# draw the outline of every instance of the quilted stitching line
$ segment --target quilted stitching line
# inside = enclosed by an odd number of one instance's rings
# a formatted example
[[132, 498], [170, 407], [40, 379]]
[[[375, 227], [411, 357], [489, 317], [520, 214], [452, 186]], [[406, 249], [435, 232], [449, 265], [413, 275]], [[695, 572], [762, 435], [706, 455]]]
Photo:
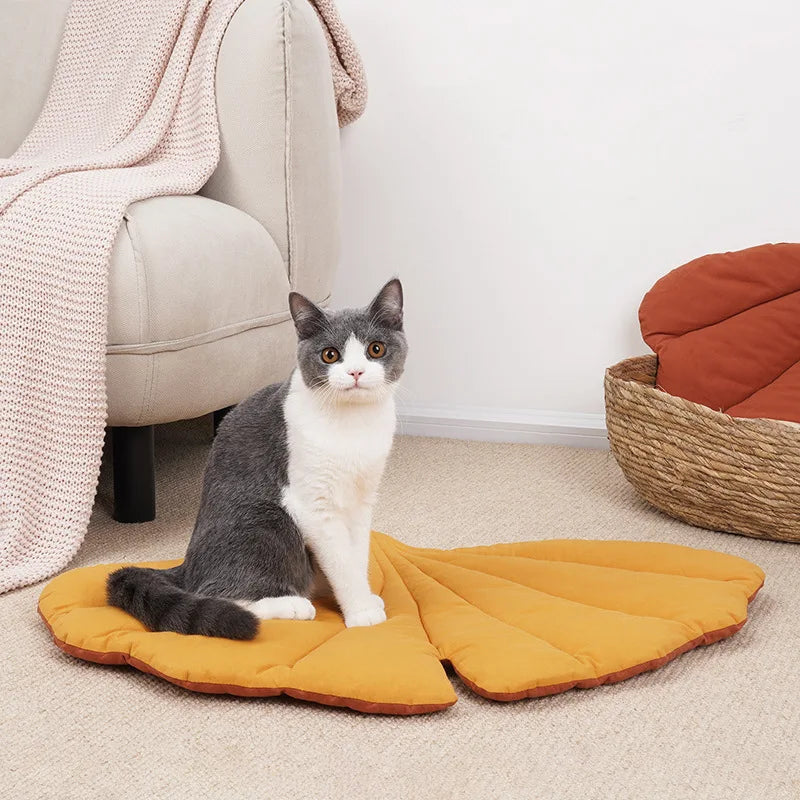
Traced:
[[410, 560], [408, 557], [401, 555], [400, 558], [407, 562], [409, 566], [454, 595], [482, 614], [500, 623], [509, 627], [520, 631], [531, 638], [544, 643], [567, 656], [583, 666], [590, 666], [579, 658], [548, 641], [546, 638], [537, 636], [522, 628], [499, 618], [480, 608], [466, 598], [450, 587], [439, 582], [434, 578], [426, 573]]
[[[475, 568], [449, 562], [440, 562], [464, 571], [473, 572], [480, 574], [488, 575], [494, 578], [538, 593], [568, 603], [611, 613], [643, 619], [651, 619], [666, 622], [674, 622], [684, 627], [688, 627], [688, 623], [673, 618], [654, 615], [639, 614], [635, 613], [607, 607], [569, 598], [539, 589], [503, 576], [496, 575], [493, 573]], [[435, 561], [432, 559], [428, 559], [420, 556], [420, 560]], [[516, 556], [512, 558], [525, 558]], [[649, 573], [652, 574], [661, 574], [659, 573]]]
[[708, 327], [713, 327], [723, 323], [749, 311], [779, 300], [794, 294], [800, 293], [800, 288], [796, 288], [754, 304], [714, 321], [709, 324], [703, 324], [696, 328], [691, 328], [681, 332], [653, 331], [648, 333], [648, 336], [661, 336], [674, 339], [702, 330]]
[[301, 656], [296, 659], [289, 665], [271, 665], [263, 670], [259, 670], [257, 674], [263, 674], [263, 672], [278, 666], [287, 666], [290, 671], [296, 667], [301, 662], [317, 650], [330, 642], [337, 636], [345, 632], [347, 628], [337, 629], [332, 635], [326, 637]]
[[[654, 570], [640, 569], [632, 567], [616, 566], [609, 566], [592, 562], [580, 561], [569, 559], [545, 558], [522, 556], [509, 556], [495, 552], [490, 555], [536, 560], [544, 563], [571, 564], [631, 572], [646, 575], [656, 575], [668, 577], [682, 577], [712, 581], [724, 584], [737, 583], [743, 578], [728, 578], [724, 579], [701, 576], [689, 576], [673, 572], [659, 572]], [[484, 546], [480, 545], [475, 547], [456, 548], [451, 550], [426, 549], [420, 548], [416, 551], [420, 554], [429, 553], [455, 554], [459, 553], [481, 555], [487, 550], [491, 550], [491, 546]], [[416, 548], [406, 547], [406, 549], [413, 552]], [[599, 541], [607, 541], [612, 542], [621, 540], [595, 540]], [[452, 563], [449, 559], [446, 563]]]
[[[750, 306], [712, 323], [695, 328], [680, 333], [652, 332], [647, 336], [661, 336], [671, 339], [679, 339], [696, 332], [715, 327], [750, 311], [779, 300], [800, 293], [800, 289], [794, 289]], [[762, 386], [756, 388], [741, 398], [730, 404], [727, 408], [732, 408], [746, 402], [759, 392], [767, 388], [773, 384], [799, 362], [794, 361], [777, 375]], [[728, 412], [724, 409], [723, 414]]]
[[438, 647], [434, 644], [433, 640], [428, 631], [421, 612], [419, 604], [412, 592], [400, 575], [391, 557], [380, 545], [373, 537], [373, 542], [376, 550], [380, 550], [382, 555], [395, 569], [408, 596], [413, 602], [416, 608], [419, 622], [428, 640], [439, 655], [441, 661], [441, 654]]

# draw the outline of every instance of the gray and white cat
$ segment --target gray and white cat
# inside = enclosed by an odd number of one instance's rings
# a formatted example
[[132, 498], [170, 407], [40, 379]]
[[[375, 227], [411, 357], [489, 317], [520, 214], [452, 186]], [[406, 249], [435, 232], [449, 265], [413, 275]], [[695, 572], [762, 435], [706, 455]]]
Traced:
[[382, 599], [371, 592], [367, 576], [372, 511], [395, 429], [394, 388], [403, 371], [408, 346], [403, 331], [403, 299], [401, 283], [396, 278], [386, 284], [366, 309], [326, 312], [298, 293], [289, 294], [289, 305], [298, 335], [298, 366], [286, 382], [265, 387], [235, 408], [222, 423], [209, 456], [198, 518], [182, 565], [166, 570], [126, 567], [111, 573], [107, 583], [108, 602], [127, 611], [152, 630], [242, 639], [254, 638], [261, 618], [313, 619], [316, 611], [310, 600], [322, 587], [331, 588], [348, 627], [372, 625], [386, 620]]

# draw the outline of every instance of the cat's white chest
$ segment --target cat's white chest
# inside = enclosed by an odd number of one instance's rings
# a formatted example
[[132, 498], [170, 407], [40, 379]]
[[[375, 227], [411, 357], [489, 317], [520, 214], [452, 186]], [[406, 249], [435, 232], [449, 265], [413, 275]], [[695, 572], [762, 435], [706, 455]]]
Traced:
[[284, 408], [288, 448], [287, 485], [284, 491], [284, 505], [299, 524], [306, 515], [330, 514], [348, 517], [358, 515], [364, 505], [371, 506], [391, 447], [395, 426], [395, 406], [391, 396], [376, 404], [348, 407], [323, 407], [308, 391], [294, 390], [289, 393]]

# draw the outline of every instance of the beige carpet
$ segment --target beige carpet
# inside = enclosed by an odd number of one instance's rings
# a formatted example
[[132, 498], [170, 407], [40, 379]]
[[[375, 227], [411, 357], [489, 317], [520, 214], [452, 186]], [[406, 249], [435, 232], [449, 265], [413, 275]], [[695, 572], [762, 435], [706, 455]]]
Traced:
[[[443, 713], [413, 718], [370, 717], [284, 699], [249, 700], [193, 694], [129, 669], [95, 666], [72, 659], [54, 648], [36, 614], [37, 586], [0, 596], [0, 797], [4, 798], [261, 798], [265, 800], [363, 798], [477, 798], [583, 800], [698, 798], [777, 800], [800, 797], [800, 547], [696, 530], [657, 514], [640, 502], [624, 481], [609, 453], [558, 448], [399, 438], [385, 481], [375, 526], [414, 545], [449, 546], [556, 537], [619, 538], [666, 541], [718, 549], [748, 558], [765, 568], [768, 582], [751, 608], [751, 622], [730, 640], [691, 652], [661, 670], [616, 685], [511, 704], [492, 703], [459, 688], [459, 703]], [[206, 420], [159, 430], [159, 520], [142, 526], [117, 525], [109, 518], [109, 477], [106, 471], [88, 537], [74, 564], [180, 556], [191, 529], [210, 436]]]

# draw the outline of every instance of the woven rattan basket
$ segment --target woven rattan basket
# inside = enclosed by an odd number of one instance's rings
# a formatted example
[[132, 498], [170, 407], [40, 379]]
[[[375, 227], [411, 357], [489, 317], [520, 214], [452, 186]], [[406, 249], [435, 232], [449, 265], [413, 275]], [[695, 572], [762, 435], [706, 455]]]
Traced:
[[627, 479], [648, 502], [670, 515], [701, 527], [762, 538], [800, 543], [800, 425], [772, 420], [736, 418], [655, 389], [656, 356], [652, 355], [625, 360], [605, 371], [605, 390], [607, 425], [611, 448]]

